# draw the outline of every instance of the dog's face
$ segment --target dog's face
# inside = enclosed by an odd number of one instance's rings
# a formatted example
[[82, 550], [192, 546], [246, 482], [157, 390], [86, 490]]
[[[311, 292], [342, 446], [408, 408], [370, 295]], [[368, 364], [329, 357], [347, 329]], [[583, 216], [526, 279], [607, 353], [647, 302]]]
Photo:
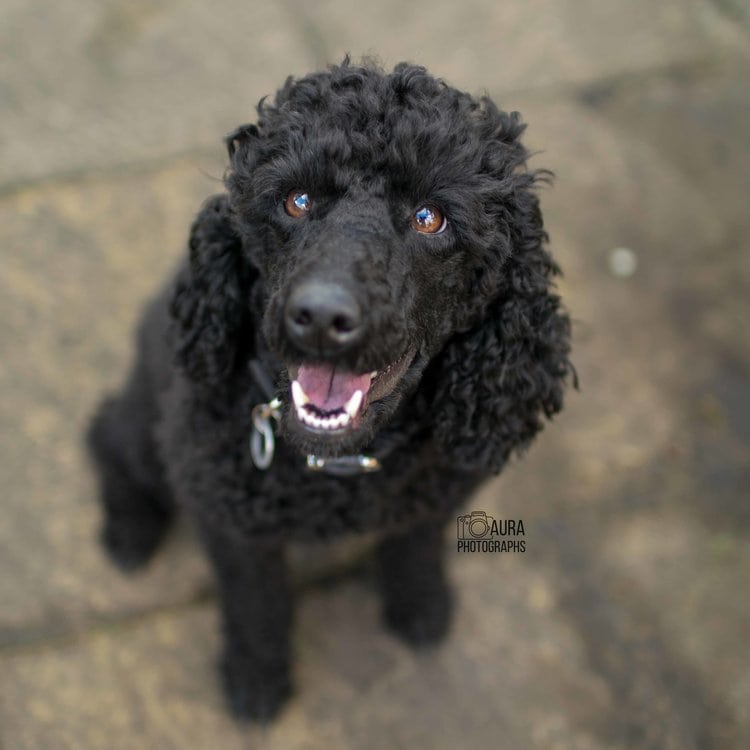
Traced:
[[429, 364], [451, 337], [475, 324], [496, 292], [514, 239], [513, 216], [518, 185], [512, 179], [526, 156], [517, 139], [522, 129], [516, 119], [443, 84], [418, 67], [399, 66], [392, 74], [346, 66], [286, 84], [272, 105], [260, 105], [258, 126], [242, 126], [228, 137], [232, 166], [227, 180], [231, 203], [246, 253], [260, 272], [264, 287], [263, 336], [289, 373], [289, 392], [284, 414], [286, 435], [303, 451], [326, 455], [356, 451], [367, 444], [417, 386]]
[[356, 450], [369, 441], [415, 387], [429, 362], [452, 334], [470, 324], [482, 308], [481, 286], [488, 290], [486, 257], [496, 244], [494, 216], [503, 177], [497, 173], [497, 159], [512, 169], [514, 150], [499, 139], [488, 139], [489, 116], [474, 100], [437, 82], [418, 67], [387, 76], [369, 71], [317, 75], [286, 85], [273, 107], [262, 107], [258, 131], [234, 134], [231, 197], [253, 263], [260, 269], [268, 296], [262, 327], [267, 342], [287, 367], [290, 385], [285, 430], [304, 450], [323, 454]]

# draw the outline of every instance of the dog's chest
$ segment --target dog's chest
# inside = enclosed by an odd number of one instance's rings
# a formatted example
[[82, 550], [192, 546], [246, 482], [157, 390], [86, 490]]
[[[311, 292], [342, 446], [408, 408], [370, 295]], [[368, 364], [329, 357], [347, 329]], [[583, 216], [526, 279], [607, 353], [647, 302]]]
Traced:
[[421, 518], [437, 514], [446, 514], [460, 503], [477, 483], [478, 477], [461, 472], [437, 457], [429, 440], [411, 440], [390, 451], [383, 459], [380, 471], [349, 476], [334, 476], [309, 469], [306, 456], [291, 449], [281, 437], [277, 440], [272, 462], [264, 471], [253, 463], [250, 445], [252, 426], [249, 416], [238, 420], [237, 415], [249, 415], [251, 408], [196, 408], [185, 408], [189, 394], [176, 388], [166, 394], [162, 401], [163, 417], [157, 435], [172, 489], [178, 501], [198, 516], [248, 535], [280, 535], [290, 539], [317, 539], [347, 534], [398, 528]]

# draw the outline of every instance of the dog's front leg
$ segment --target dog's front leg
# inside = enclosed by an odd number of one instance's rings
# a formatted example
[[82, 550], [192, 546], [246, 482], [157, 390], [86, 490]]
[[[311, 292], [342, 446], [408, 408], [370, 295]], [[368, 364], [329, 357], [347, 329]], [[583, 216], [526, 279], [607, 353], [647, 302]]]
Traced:
[[291, 692], [289, 671], [290, 667], [289, 640], [292, 608], [281, 543], [260, 539], [248, 541], [235, 540], [203, 528], [203, 538], [215, 569], [221, 603], [225, 639], [221, 667], [226, 693], [233, 713], [239, 718], [267, 721], [277, 713]]
[[378, 554], [384, 600], [384, 618], [389, 627], [410, 644], [417, 646], [434, 643], [442, 639], [448, 631], [451, 611], [451, 592], [445, 577], [443, 560], [445, 547], [442, 521], [431, 521], [416, 525], [404, 532], [389, 536], [380, 543]]

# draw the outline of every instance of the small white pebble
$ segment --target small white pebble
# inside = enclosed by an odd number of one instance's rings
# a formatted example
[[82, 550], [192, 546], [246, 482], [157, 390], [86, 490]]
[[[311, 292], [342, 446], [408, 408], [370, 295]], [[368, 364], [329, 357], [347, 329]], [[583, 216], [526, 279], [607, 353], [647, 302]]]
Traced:
[[633, 250], [625, 247], [617, 247], [610, 251], [609, 258], [609, 270], [615, 277], [626, 278], [631, 277], [636, 271], [638, 262], [637, 257]]

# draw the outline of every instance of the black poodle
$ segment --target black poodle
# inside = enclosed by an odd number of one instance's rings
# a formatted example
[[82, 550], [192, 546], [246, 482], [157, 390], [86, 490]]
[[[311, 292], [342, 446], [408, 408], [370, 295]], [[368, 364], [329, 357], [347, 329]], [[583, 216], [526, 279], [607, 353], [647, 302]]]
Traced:
[[101, 475], [105, 545], [119, 566], [133, 569], [150, 559], [172, 519], [175, 501], [193, 514], [217, 575], [226, 638], [221, 672], [235, 714], [264, 720], [274, 715], [289, 695], [291, 602], [284, 564], [285, 542], [369, 531], [380, 532], [377, 554], [387, 625], [413, 645], [436, 642], [447, 630], [452, 602], [443, 564], [445, 523], [455, 524], [456, 509], [486, 477], [499, 471], [511, 454], [524, 448], [560, 406], [569, 364], [569, 321], [551, 288], [557, 268], [548, 251], [535, 188], [546, 174], [527, 170], [520, 117], [453, 89], [418, 66], [401, 63], [389, 74], [370, 64], [344, 64], [286, 83], [272, 102], [260, 102], [257, 123], [240, 126], [226, 138], [230, 160], [225, 193], [209, 199], [192, 225], [188, 257], [171, 286], [150, 305], [139, 333], [139, 356], [123, 392], [102, 404], [88, 438]]

